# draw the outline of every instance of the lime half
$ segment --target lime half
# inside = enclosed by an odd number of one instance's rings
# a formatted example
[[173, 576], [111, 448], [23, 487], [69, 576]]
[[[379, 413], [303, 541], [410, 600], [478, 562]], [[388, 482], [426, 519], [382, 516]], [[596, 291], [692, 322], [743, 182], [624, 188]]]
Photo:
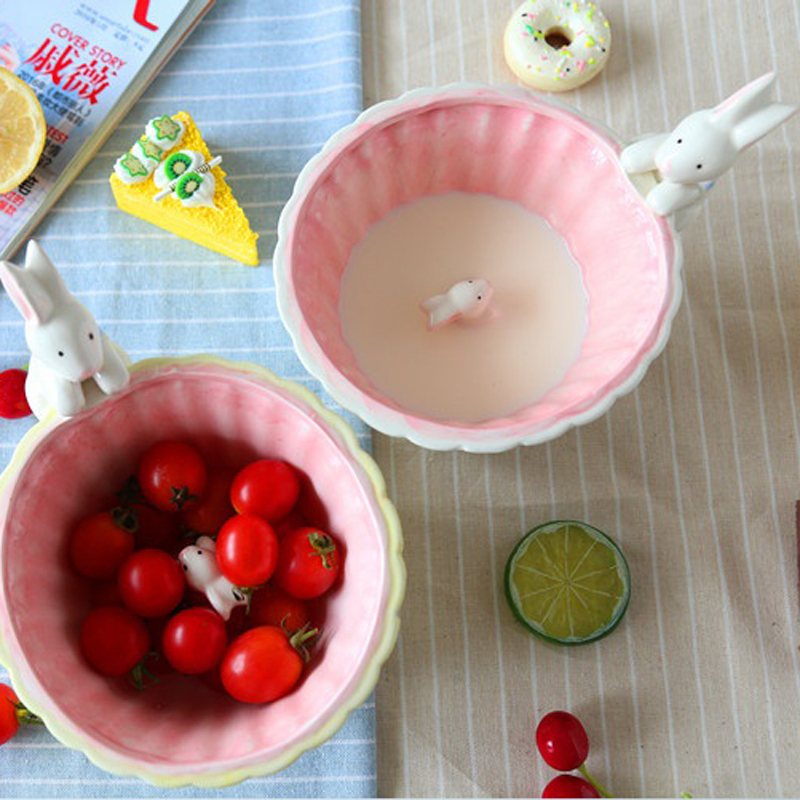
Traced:
[[516, 617], [531, 631], [549, 641], [561, 644], [583, 644], [599, 639], [614, 629], [626, 611], [630, 595], [630, 574], [626, 560], [617, 545], [602, 532], [582, 522], [574, 521], [553, 521], [532, 529], [516, 546], [508, 559], [505, 574], [505, 590], [508, 601]]

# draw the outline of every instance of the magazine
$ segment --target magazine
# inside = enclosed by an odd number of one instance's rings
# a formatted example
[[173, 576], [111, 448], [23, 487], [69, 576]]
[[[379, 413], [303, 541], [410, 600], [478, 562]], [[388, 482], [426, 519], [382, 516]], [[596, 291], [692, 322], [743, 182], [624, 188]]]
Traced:
[[47, 129], [46, 142], [35, 171], [14, 190], [0, 196], [0, 260], [11, 257], [37, 224], [123, 118], [126, 113], [215, 0], [23, 0], [0, 0], [0, 65], [15, 73], [32, 87], [42, 105]]

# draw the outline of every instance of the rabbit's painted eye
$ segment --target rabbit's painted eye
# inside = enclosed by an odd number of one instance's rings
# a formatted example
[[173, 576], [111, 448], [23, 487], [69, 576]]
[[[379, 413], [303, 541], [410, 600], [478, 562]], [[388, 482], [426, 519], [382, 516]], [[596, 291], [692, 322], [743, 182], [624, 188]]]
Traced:
[[94, 333], [90, 332], [89, 331], [88, 337], [90, 340], [94, 340]]
[[677, 144], [681, 144], [683, 140], [680, 138], [678, 139], [677, 140]]
[[64, 351], [59, 350], [58, 353], [59, 356], [62, 357], [65, 355]]
[[702, 164], [697, 164], [696, 167], [698, 169], [702, 169]]

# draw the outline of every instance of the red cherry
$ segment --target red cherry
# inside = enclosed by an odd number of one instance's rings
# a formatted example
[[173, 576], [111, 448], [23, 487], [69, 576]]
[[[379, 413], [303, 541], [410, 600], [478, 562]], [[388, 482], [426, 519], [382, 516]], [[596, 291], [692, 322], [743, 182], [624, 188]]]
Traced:
[[543, 716], [536, 729], [536, 743], [540, 753], [547, 764], [553, 768], [562, 771], [575, 770], [585, 762], [589, 751], [589, 741], [585, 730], [578, 718], [566, 711], [555, 711]]
[[594, 787], [588, 782], [582, 778], [573, 775], [563, 774], [556, 777], [549, 782], [542, 793], [542, 798], [598, 798], [601, 796]]
[[20, 369], [8, 369], [0, 373], [0, 417], [11, 419], [25, 417], [32, 413], [25, 394], [25, 383], [27, 376], [27, 372]]

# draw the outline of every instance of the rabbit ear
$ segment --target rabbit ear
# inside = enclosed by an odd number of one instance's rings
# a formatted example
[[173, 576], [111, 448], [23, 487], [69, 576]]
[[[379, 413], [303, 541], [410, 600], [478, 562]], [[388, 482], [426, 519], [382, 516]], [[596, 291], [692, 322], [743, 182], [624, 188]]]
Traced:
[[196, 545], [201, 548], [212, 552], [216, 552], [216, 544], [214, 539], [208, 536], [200, 536], [196, 541]]
[[756, 79], [740, 89], [718, 105], [712, 111], [712, 121], [723, 127], [732, 128], [738, 123], [770, 104], [771, 88], [775, 78], [775, 72], [770, 72]]
[[59, 296], [70, 296], [70, 293], [57, 270], [43, 249], [36, 240], [31, 239], [26, 250], [25, 268], [35, 275], [41, 285], [54, 299]]
[[732, 139], [737, 150], [742, 150], [756, 142], [768, 133], [788, 119], [799, 110], [798, 107], [780, 104], [773, 104], [745, 119], [734, 127], [732, 134]]
[[53, 313], [54, 305], [50, 296], [42, 287], [36, 277], [6, 261], [0, 261], [0, 278], [10, 298], [22, 315], [25, 321], [40, 324], [44, 323]]

